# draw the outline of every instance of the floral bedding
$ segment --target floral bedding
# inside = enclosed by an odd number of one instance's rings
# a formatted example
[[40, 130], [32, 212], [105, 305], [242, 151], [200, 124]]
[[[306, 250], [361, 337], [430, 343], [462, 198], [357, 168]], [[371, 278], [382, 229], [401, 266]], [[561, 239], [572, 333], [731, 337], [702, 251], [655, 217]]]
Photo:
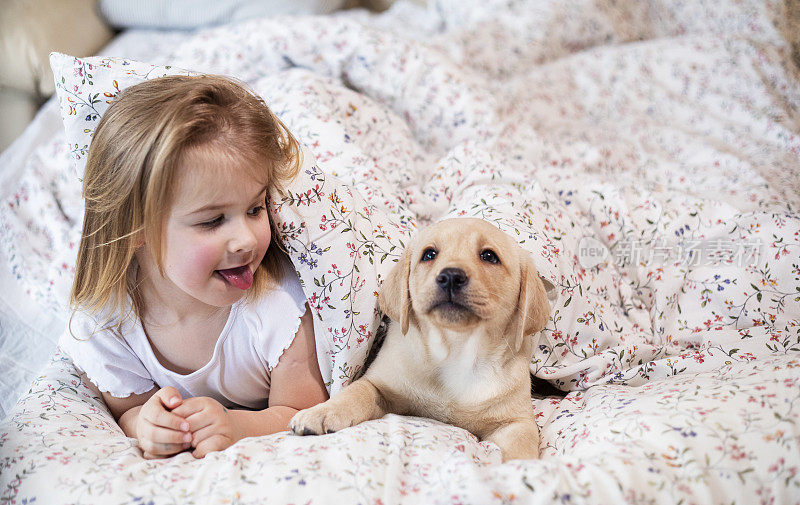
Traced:
[[391, 415], [322, 437], [299, 437], [284, 433], [243, 440], [228, 449], [196, 461], [188, 452], [166, 460], [144, 460], [133, 439], [125, 439], [96, 391], [83, 384], [69, 361], [57, 355], [1, 428], [2, 503], [127, 504], [243, 504], [276, 503], [432, 504], [593, 503], [671, 504], [682, 503], [797, 504], [800, 494], [798, 443], [800, 416], [800, 355], [778, 355], [748, 363], [738, 362], [696, 375], [680, 375], [638, 386], [600, 385], [559, 398], [546, 398], [533, 402], [542, 436], [541, 460], [502, 463], [498, 447], [479, 441], [462, 429], [426, 419]]
[[[558, 289], [549, 324], [538, 337], [531, 372], [570, 394], [532, 401], [542, 432], [542, 460], [501, 464], [497, 448], [453, 427], [423, 419], [392, 416], [319, 438], [278, 435], [246, 440], [200, 461], [184, 454], [165, 461], [144, 461], [133, 440], [125, 438], [96, 394], [59, 353], [0, 425], [0, 500], [16, 503], [512, 503], [517, 501], [551, 503], [800, 503], [800, 213], [800, 77], [784, 38], [790, 24], [782, 1], [588, 1], [468, 2], [440, 0], [425, 7], [401, 2], [380, 16], [352, 10], [332, 17], [261, 19], [192, 34], [151, 63], [236, 76], [250, 84], [308, 148], [306, 164], [287, 194], [273, 197], [272, 209], [317, 319], [318, 351], [332, 393], [358, 375], [378, 324], [375, 297], [381, 281], [416, 228], [452, 215], [483, 217], [514, 236]], [[87, 122], [43, 142], [0, 211], [1, 247], [16, 287], [34, 297], [43, 315], [63, 314], [82, 209], [73, 166], [95, 119], [69, 107], [113, 94], [113, 89], [95, 90], [78, 70], [69, 70], [61, 83], [76, 102], [60, 99], [67, 119]], [[120, 61], [107, 59], [91, 72], [112, 72]]]

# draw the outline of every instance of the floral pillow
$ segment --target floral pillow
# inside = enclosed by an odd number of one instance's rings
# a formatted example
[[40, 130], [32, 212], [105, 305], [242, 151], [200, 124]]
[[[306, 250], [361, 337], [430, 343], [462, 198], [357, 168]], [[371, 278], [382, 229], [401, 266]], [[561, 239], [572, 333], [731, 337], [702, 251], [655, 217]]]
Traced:
[[66, 133], [70, 154], [74, 161], [73, 165], [78, 178], [82, 180], [91, 139], [102, 115], [119, 92], [123, 89], [149, 79], [171, 75], [193, 75], [197, 73], [170, 66], [157, 66], [126, 59], [103, 57], [78, 58], [54, 52], [50, 56], [50, 64], [53, 71], [60, 110]]
[[[413, 226], [367, 202], [357, 190], [321, 170], [309, 151], [305, 151], [303, 167], [284, 195], [273, 195], [271, 209], [283, 241], [300, 276], [309, 305], [317, 316], [317, 348], [322, 367], [324, 361], [323, 377], [329, 384], [332, 392], [347, 384], [359, 375], [380, 321], [377, 299], [380, 284], [403, 252]], [[325, 339], [319, 339], [320, 326], [324, 327]]]
[[[386, 213], [366, 201], [358, 191], [320, 169], [310, 151], [304, 149], [302, 169], [283, 194], [271, 194], [271, 211], [285, 246], [298, 273], [310, 306], [315, 315], [318, 355], [322, 374], [331, 393], [335, 393], [359, 374], [380, 321], [377, 306], [377, 295], [380, 283], [402, 253], [413, 225], [407, 217]], [[81, 178], [92, 136], [102, 115], [116, 95], [123, 89], [146, 80], [167, 75], [196, 75], [191, 71], [169, 66], [157, 66], [125, 59], [100, 57], [78, 58], [52, 52], [51, 59], [61, 113], [76, 174]]]

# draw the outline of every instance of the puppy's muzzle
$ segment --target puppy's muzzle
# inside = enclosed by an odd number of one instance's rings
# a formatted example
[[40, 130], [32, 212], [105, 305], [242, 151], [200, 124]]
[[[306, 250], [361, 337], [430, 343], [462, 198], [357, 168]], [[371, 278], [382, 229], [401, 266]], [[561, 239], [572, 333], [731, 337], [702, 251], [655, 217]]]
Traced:
[[440, 289], [450, 296], [452, 299], [452, 295], [458, 293], [462, 288], [468, 284], [469, 278], [463, 270], [459, 268], [443, 268], [436, 278], [436, 282]]
[[469, 284], [469, 278], [465, 271], [459, 268], [448, 267], [441, 270], [435, 279], [437, 293], [434, 295], [434, 299], [430, 309], [438, 311], [440, 316], [451, 322], [461, 321], [466, 317], [472, 317], [473, 311], [467, 300], [465, 287]]

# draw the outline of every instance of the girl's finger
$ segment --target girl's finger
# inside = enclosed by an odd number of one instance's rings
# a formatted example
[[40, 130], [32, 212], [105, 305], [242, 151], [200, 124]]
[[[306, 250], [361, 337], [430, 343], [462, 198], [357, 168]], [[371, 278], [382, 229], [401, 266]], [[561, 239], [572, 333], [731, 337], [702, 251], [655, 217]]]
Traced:
[[227, 434], [219, 432], [219, 426], [213, 424], [209, 424], [208, 426], [192, 432], [192, 436], [191, 445], [196, 448], [204, 441], [216, 435], [223, 436], [227, 438]]
[[174, 387], [168, 386], [157, 391], [153, 396], [160, 401], [163, 406], [168, 409], [173, 409], [179, 406], [182, 402], [182, 398], [179, 392]]
[[187, 449], [190, 447], [190, 443], [159, 443], [148, 440], [141, 440], [140, 445], [146, 459], [151, 459], [167, 457], [174, 455]]
[[190, 401], [194, 399], [189, 399], [189, 401], [186, 401], [176, 408], [172, 410], [172, 413], [179, 416], [183, 418], [187, 418], [192, 415], [204, 411], [204, 406], [202, 402]]
[[203, 458], [209, 453], [223, 450], [232, 445], [231, 440], [223, 435], [215, 434], [202, 441], [191, 454], [196, 458]]
[[182, 444], [187, 442], [191, 442], [192, 436], [189, 432], [178, 431], [157, 426], [150, 424], [143, 427], [140, 436], [145, 439], [155, 443], [166, 444]]
[[187, 416], [186, 420], [189, 424], [191, 433], [195, 433], [198, 431], [213, 425], [217, 419], [213, 414], [207, 411], [203, 411]]
[[190, 427], [185, 418], [163, 409], [164, 408], [148, 409], [144, 409], [144, 407], [140, 413], [144, 420], [153, 425], [184, 432], [189, 431]]

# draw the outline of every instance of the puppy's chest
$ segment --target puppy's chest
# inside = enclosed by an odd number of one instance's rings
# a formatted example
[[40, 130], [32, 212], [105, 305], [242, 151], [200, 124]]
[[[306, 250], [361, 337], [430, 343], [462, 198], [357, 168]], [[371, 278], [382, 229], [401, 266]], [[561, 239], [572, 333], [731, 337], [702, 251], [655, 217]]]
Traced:
[[435, 334], [428, 337], [428, 360], [425, 375], [436, 384], [438, 391], [457, 403], [480, 403], [490, 399], [501, 393], [505, 382], [499, 362], [499, 356], [494, 356], [482, 345], [484, 336], [476, 334], [462, 340], [447, 339], [447, 335]]

